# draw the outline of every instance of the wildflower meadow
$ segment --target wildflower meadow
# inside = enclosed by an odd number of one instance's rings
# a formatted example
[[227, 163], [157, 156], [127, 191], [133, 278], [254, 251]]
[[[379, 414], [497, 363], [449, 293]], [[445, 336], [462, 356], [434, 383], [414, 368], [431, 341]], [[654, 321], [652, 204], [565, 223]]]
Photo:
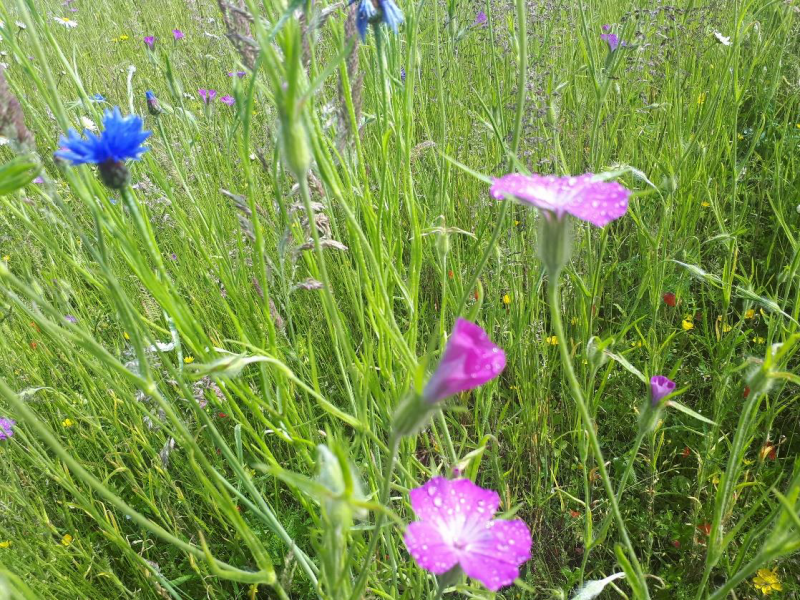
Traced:
[[444, 598], [669, 599], [711, 600], [800, 597], [800, 2], [794, 0], [442, 0], [4, 0], [0, 5], [0, 600], [203, 599], [439, 600]]

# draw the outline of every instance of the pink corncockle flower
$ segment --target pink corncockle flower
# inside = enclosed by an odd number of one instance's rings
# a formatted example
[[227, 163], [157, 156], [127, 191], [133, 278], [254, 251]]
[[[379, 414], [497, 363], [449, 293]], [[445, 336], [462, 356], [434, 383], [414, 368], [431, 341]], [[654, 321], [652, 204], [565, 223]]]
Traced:
[[144, 39], [144, 43], [152, 50], [154, 46], [155, 38], [154, 36], [145, 36]]
[[14, 433], [13, 428], [16, 424], [14, 420], [4, 417], [0, 417], [0, 441], [13, 437]]
[[186, 36], [185, 35], [181, 30], [177, 29], [173, 29], [172, 33], [173, 31], [174, 40], [178, 40], [183, 38]]
[[608, 43], [609, 48], [612, 52], [616, 50], [619, 45], [619, 40], [617, 35], [612, 33], [605, 33], [600, 35], [600, 38]]
[[489, 192], [496, 200], [514, 197], [538, 208], [555, 214], [559, 219], [566, 213], [599, 227], [603, 227], [610, 222], [621, 217], [626, 213], [631, 192], [617, 182], [602, 181], [591, 173], [578, 176], [566, 176], [509, 174], [494, 180]]
[[497, 520], [493, 518], [500, 504], [500, 496], [494, 491], [481, 488], [468, 479], [449, 480], [442, 477], [435, 477], [422, 486], [409, 491], [412, 508], [419, 520], [409, 524], [404, 537], [405, 544], [418, 565], [435, 574], [443, 574], [457, 565], [470, 577], [478, 580], [493, 592], [510, 584], [519, 576], [519, 567], [530, 558], [532, 539], [527, 525], [521, 520]]
[[203, 101], [207, 104], [214, 100], [217, 94], [216, 90], [210, 89], [206, 89], [200, 88], [198, 92]]
[[676, 387], [676, 383], [664, 376], [651, 376], [650, 385], [651, 406], [656, 406], [660, 403], [662, 399], [674, 391]]
[[423, 397], [426, 402], [433, 404], [453, 395], [479, 386], [498, 376], [503, 370], [506, 364], [506, 357], [504, 351], [493, 343], [481, 327], [460, 317], [456, 322], [436, 370], [431, 377], [423, 392]]
[[233, 106], [235, 102], [235, 100], [232, 96], [228, 95], [227, 95], [220, 97], [220, 101], [225, 104], [229, 106]]
[[488, 18], [486, 14], [482, 10], [477, 13], [474, 21], [473, 26], [484, 26], [488, 23]]

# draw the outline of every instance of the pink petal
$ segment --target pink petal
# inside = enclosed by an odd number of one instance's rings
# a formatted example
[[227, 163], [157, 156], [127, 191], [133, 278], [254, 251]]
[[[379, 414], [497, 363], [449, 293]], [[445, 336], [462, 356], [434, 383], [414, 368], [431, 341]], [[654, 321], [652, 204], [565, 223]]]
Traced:
[[440, 530], [431, 523], [424, 521], [417, 521], [409, 524], [404, 537], [404, 541], [409, 551], [419, 566], [436, 574], [442, 574], [454, 567], [458, 560], [455, 552], [442, 538]]
[[463, 523], [468, 519], [472, 520], [489, 521], [498, 509], [500, 500], [499, 495], [494, 491], [481, 488], [468, 479], [448, 480], [442, 477], [435, 477], [421, 487], [409, 490], [412, 508], [419, 519], [425, 521], [440, 521], [446, 524], [458, 519], [462, 525], [457, 529], [463, 529]]
[[495, 345], [483, 329], [474, 323], [459, 318], [456, 322], [438, 366], [425, 388], [423, 395], [428, 402], [435, 403], [455, 394], [480, 386], [498, 376], [506, 366], [506, 356], [502, 349]]
[[470, 544], [459, 557], [460, 565], [469, 577], [481, 581], [490, 591], [496, 591], [502, 587], [512, 584], [519, 575], [519, 566], [529, 559], [532, 542], [530, 531], [524, 522], [520, 520], [509, 521], [495, 520], [490, 523], [481, 539]]
[[489, 192], [495, 199], [505, 199], [513, 197], [542, 209], [554, 212], [559, 217], [566, 212], [580, 219], [601, 227], [626, 214], [630, 192], [619, 183], [603, 181], [595, 178], [592, 173], [582, 175], [565, 177], [533, 175], [510, 174], [494, 180]]

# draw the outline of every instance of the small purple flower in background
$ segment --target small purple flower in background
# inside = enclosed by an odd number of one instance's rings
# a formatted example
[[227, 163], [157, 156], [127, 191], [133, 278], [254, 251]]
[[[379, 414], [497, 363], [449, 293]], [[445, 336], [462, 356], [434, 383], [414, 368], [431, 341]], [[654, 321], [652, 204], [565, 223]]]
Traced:
[[198, 93], [204, 102], [204, 103], [208, 104], [213, 101], [217, 94], [216, 90], [210, 89], [204, 89], [202, 88], [198, 90]]
[[0, 440], [8, 439], [14, 435], [13, 427], [17, 424], [14, 420], [4, 417], [0, 417]]
[[220, 101], [225, 104], [229, 106], [233, 106], [235, 102], [235, 100], [232, 96], [228, 95], [227, 95], [220, 97]]
[[171, 253], [170, 258], [171, 260], [176, 261], [178, 260], [178, 257], [176, 253]]
[[145, 36], [144, 39], [144, 43], [152, 50], [154, 47], [155, 37], [153, 36]]
[[176, 41], [185, 37], [185, 35], [181, 30], [177, 29], [173, 29], [173, 33], [174, 39]]
[[423, 397], [426, 402], [433, 404], [455, 394], [478, 387], [498, 376], [505, 369], [506, 359], [504, 351], [493, 343], [481, 327], [460, 317], [456, 322], [436, 370], [431, 377], [423, 392]]
[[241, 78], [245, 77], [247, 73], [244, 71], [237, 71], [235, 72], [229, 72], [226, 74], [230, 77], [236, 77]]
[[494, 180], [490, 190], [491, 196], [498, 200], [515, 197], [524, 202], [553, 213], [560, 219], [566, 213], [599, 227], [603, 227], [610, 222], [621, 217], [626, 213], [631, 192], [617, 182], [604, 181], [588, 173], [580, 176], [566, 176], [509, 174]]
[[612, 33], [605, 33], [600, 35], [600, 38], [608, 43], [609, 48], [611, 52], [615, 51], [619, 45], [619, 41], [617, 35]]
[[74, 324], [75, 323], [78, 321], [76, 317], [70, 314], [68, 314], [64, 317], [66, 321], [67, 321]]
[[458, 564], [468, 576], [481, 582], [492, 592], [511, 584], [519, 577], [519, 566], [529, 560], [532, 541], [530, 530], [522, 520], [497, 520], [493, 518], [500, 504], [500, 496], [494, 491], [481, 488], [468, 479], [448, 480], [442, 477], [435, 477], [422, 486], [409, 491], [412, 508], [419, 520], [409, 524], [404, 537], [404, 541], [410, 553], [419, 566], [435, 574], [444, 574]]
[[608, 24], [605, 24], [601, 26], [602, 30], [602, 31], [606, 33], [610, 31], [612, 28], [612, 26]]
[[650, 385], [651, 405], [655, 407], [660, 403], [662, 399], [674, 391], [677, 384], [664, 376], [653, 376], [650, 381]]
[[477, 13], [474, 21], [473, 26], [486, 26], [488, 22], [488, 18], [486, 14], [482, 10]]
[[37, 176], [33, 181], [33, 183], [40, 185], [44, 183], [44, 181], [43, 177], [39, 176]]
[[400, 72], [400, 78], [403, 83], [405, 83], [407, 74], [405, 69], [402, 65], [401, 67]]

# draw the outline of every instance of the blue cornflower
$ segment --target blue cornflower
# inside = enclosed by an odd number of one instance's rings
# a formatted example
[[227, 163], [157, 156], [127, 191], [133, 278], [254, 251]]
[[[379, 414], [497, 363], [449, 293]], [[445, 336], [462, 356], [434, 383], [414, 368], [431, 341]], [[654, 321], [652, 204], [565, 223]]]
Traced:
[[106, 100], [106, 99], [102, 94], [96, 93], [90, 97], [90, 101], [94, 103], [103, 102], [107, 101]]
[[149, 111], [151, 115], [157, 116], [163, 112], [161, 108], [158, 100], [154, 93], [149, 89], [146, 93], [146, 99]]
[[363, 40], [365, 38], [368, 24], [378, 25], [381, 21], [388, 25], [392, 30], [396, 34], [400, 25], [404, 19], [402, 11], [393, 0], [351, 0], [350, 4], [358, 2], [356, 17], [356, 26]]
[[149, 149], [141, 144], [150, 136], [151, 132], [142, 130], [142, 119], [136, 115], [122, 116], [117, 106], [112, 110], [105, 110], [103, 118], [104, 131], [98, 136], [88, 130], [84, 130], [85, 140], [73, 129], [69, 129], [67, 138], [62, 136], [59, 142], [60, 150], [55, 153], [56, 157], [70, 162], [74, 165], [93, 163], [99, 166], [101, 178], [105, 184], [114, 189], [120, 189], [127, 184], [129, 175], [123, 161], [130, 159], [137, 160]]

